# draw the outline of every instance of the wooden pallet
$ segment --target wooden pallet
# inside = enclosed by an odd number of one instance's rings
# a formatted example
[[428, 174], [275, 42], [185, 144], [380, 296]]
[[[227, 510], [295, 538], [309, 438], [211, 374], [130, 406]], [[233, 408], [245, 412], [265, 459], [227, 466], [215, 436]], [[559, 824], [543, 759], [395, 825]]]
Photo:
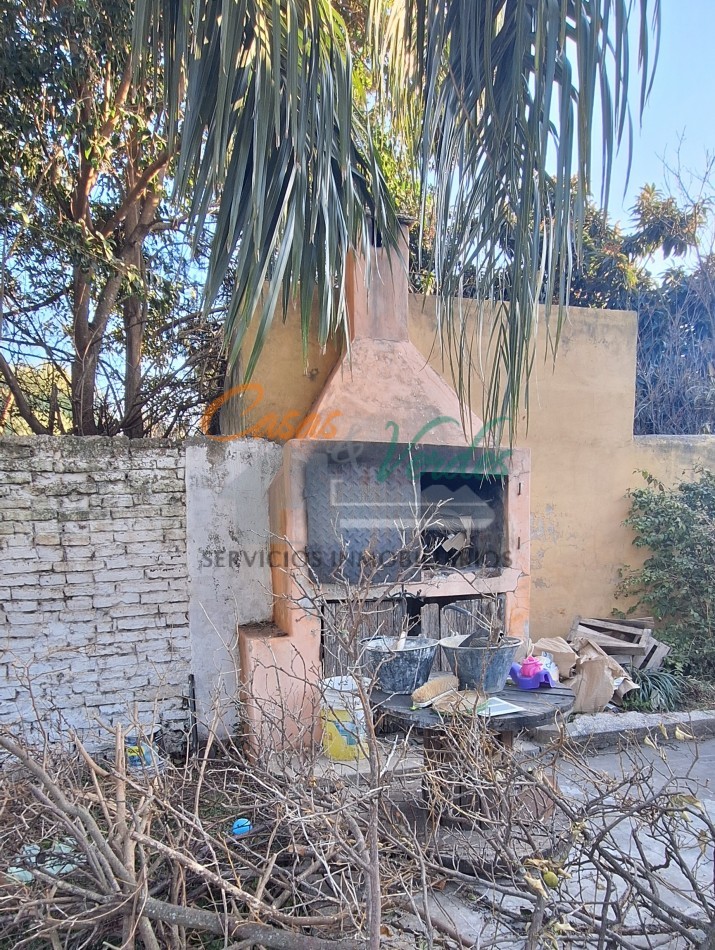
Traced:
[[653, 637], [653, 618], [641, 618], [633, 620], [608, 620], [597, 618], [583, 618], [577, 615], [567, 638], [570, 643], [579, 638], [588, 638], [608, 654], [613, 656], [621, 663], [626, 663], [635, 669], [646, 670], [659, 668], [670, 651], [670, 647], [661, 643]]

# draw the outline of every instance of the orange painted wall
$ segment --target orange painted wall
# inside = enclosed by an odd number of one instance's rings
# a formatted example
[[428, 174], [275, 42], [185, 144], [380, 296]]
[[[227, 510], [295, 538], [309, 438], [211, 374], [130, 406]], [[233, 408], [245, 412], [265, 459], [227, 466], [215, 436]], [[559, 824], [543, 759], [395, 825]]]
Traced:
[[[544, 342], [540, 342], [530, 388], [530, 417], [519, 419], [518, 445], [532, 448], [531, 504], [532, 636], [564, 635], [575, 615], [607, 616], [618, 603], [613, 596], [620, 567], [640, 560], [629, 532], [621, 524], [628, 511], [626, 491], [643, 483], [638, 473], [644, 469], [671, 484], [698, 465], [715, 468], [715, 436], [634, 438], [632, 434], [635, 391], [636, 322], [634, 313], [572, 308], [566, 321], [556, 363], [544, 356]], [[235, 432], [259, 424], [250, 435], [276, 437], [278, 425], [290, 411], [289, 424], [308, 412], [338, 356], [335, 346], [323, 354], [312, 344], [304, 370], [297, 314], [290, 312], [285, 324], [275, 324], [253, 380], [264, 390], [260, 403], [242, 419], [235, 399], [228, 402], [222, 418], [222, 431]], [[409, 337], [435, 369], [449, 380], [448, 360], [443, 360], [437, 335], [434, 299], [410, 298]], [[478, 416], [483, 416], [480, 373], [476, 364], [472, 369], [472, 408]], [[482, 344], [481, 360], [488, 366], [487, 333], [479, 337], [476, 320], [466, 312], [470, 335]], [[473, 347], [473, 362], [477, 364], [479, 347]]]

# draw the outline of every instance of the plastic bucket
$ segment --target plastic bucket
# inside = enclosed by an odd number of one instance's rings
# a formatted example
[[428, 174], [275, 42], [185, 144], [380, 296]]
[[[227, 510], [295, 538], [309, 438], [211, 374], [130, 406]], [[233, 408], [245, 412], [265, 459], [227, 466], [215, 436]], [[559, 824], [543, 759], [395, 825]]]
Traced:
[[477, 689], [487, 694], [497, 693], [504, 689], [517, 648], [521, 642], [518, 638], [510, 637], [504, 638], [497, 646], [480, 646], [460, 647], [461, 642], [465, 639], [465, 635], [457, 635], [440, 640], [440, 644], [454, 673], [458, 677], [460, 689]]
[[364, 653], [364, 668], [375, 678], [381, 690], [395, 694], [410, 694], [425, 683], [429, 677], [439, 642], [435, 639], [420, 636], [410, 637], [406, 640], [402, 649], [396, 649], [399, 638], [389, 637], [377, 637], [361, 641], [361, 646]]
[[354, 761], [366, 752], [364, 742], [366, 736], [365, 715], [354, 678], [349, 676], [328, 677], [321, 682], [321, 705], [322, 741], [324, 753], [333, 761]]

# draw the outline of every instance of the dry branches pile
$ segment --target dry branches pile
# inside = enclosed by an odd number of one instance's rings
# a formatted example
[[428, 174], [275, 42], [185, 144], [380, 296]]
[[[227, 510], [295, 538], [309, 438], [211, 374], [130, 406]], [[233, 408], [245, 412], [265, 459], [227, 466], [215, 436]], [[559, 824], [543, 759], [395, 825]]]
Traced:
[[[112, 762], [95, 761], [75, 737], [72, 750], [33, 749], [7, 730], [0, 734], [0, 948], [120, 948], [126, 950], [260, 947], [303, 950], [380, 950], [397, 934], [400, 948], [587, 948], [591, 950], [636, 950], [659, 947], [715, 950], [714, 825], [695, 783], [668, 772], [666, 752], [651, 741], [657, 771], [641, 749], [633, 748], [615, 775], [601, 774], [563, 743], [539, 754], [505, 748], [482, 718], [455, 718], [424, 746], [413, 735], [383, 737], [380, 713], [370, 707], [369, 687], [358, 676], [357, 685], [367, 716], [363, 764], [340, 767], [326, 762], [310, 740], [315, 721], [288, 722], [279, 690], [272, 709], [263, 708], [269, 732], [283, 740], [257, 748], [213, 739], [198, 757], [159, 772], [127, 770], [123, 731], [115, 729]], [[361, 623], [381, 602], [347, 588], [344, 611], [325, 612], [334, 644], [357, 671]], [[469, 932], [445, 915], [445, 895], [479, 911]], [[304, 668], [281, 680], [295, 690], [315, 691]], [[408, 913], [418, 936], [397, 933], [393, 916]], [[237, 837], [232, 830], [238, 817], [251, 829]], [[323, 612], [326, 605], [313, 592], [312, 608]]]
[[616, 776], [596, 771], [585, 758], [562, 746], [530, 759], [493, 748], [495, 743], [486, 736], [476, 745], [474, 729], [469, 735], [450, 729], [437, 756], [430, 783], [432, 807], [440, 819], [434, 826], [435, 846], [443, 863], [478, 878], [477, 899], [504, 926], [513, 928], [512, 938], [523, 937], [525, 947], [664, 948], [715, 946], [715, 826], [694, 780], [676, 776], [667, 766], [667, 751], [649, 739], [647, 743], [659, 753], [657, 770], [637, 745], [624, 750]]
[[[126, 774], [121, 731], [117, 731], [117, 767], [100, 766], [83, 750], [52, 760], [1, 734], [5, 768], [15, 762], [13, 778], [5, 781], [0, 825], [3, 883], [0, 892], [0, 946], [179, 948], [203, 946], [320, 948], [378, 946], [391, 911], [409, 911], [423, 923], [422, 946], [544, 947], [710, 947], [715, 927], [713, 884], [713, 824], [691, 785], [656, 777], [640, 755], [618, 779], [599, 774], [565, 751], [528, 758], [506, 751], [477, 726], [446, 731], [441, 749], [430, 748], [423, 771], [416, 744], [396, 738], [374, 739], [379, 783], [368, 764], [360, 779], [323, 766], [317, 756], [269, 756], [248, 766], [234, 748], [155, 776]], [[434, 912], [433, 895], [455, 886], [484, 914], [482, 931], [466, 935]], [[23, 884], [7, 873], [29, 841], [51, 855], [51, 843], [63, 842], [62, 860], [30, 861], [31, 878]], [[250, 820], [252, 831], [238, 838], [230, 834], [234, 818]]]

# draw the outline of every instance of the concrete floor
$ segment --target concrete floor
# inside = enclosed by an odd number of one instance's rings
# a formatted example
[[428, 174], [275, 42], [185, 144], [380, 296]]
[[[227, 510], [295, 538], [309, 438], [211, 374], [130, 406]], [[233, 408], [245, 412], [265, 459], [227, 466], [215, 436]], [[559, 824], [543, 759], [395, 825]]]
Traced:
[[[695, 781], [701, 791], [701, 797], [704, 803], [708, 800], [711, 806], [715, 798], [715, 737], [704, 738], [694, 741], [663, 740], [657, 732], [652, 736], [667, 759], [664, 763], [658, 752], [641, 741], [638, 745], [638, 754], [653, 766], [655, 777], [664, 782], [671, 776]], [[592, 768], [616, 776], [624, 773], [633, 764], [628, 750], [634, 747], [629, 743], [624, 750], [604, 749], [588, 756], [588, 761]]]
[[[586, 757], [590, 774], [587, 778], [575, 760], [563, 759], [559, 769], [560, 789], [577, 804], [591, 798], [605, 787], [607, 776], [617, 780], [632, 778], [637, 771], [646, 769], [648, 789], [660, 790], [666, 786], [694, 794], [711, 820], [715, 821], [715, 737], [691, 741], [667, 741], [659, 734], [652, 738], [658, 748], [631, 739], [620, 749], [601, 750]], [[524, 945], [523, 928], [498, 923], [478, 905], [478, 895], [484, 896], [484, 888], [448, 884], [445, 889], [430, 896], [430, 912], [434, 919], [445, 921], [460, 937], [464, 946], [484, 950], [520, 950]], [[647, 821], [641, 821], [636, 827], [625, 821], [613, 831], [614, 845], [625, 854], [640, 860], [632, 839], [633, 828], [637, 827], [646, 858], [654, 864], [660, 864], [664, 853], [661, 843], [648, 835]], [[587, 861], [581, 864], [577, 882], [563, 882], [559, 898], [583, 903], [586, 907], [603, 894], [602, 882]], [[709, 842], [704, 861], [693, 837], [683, 838], [683, 850], [702, 887], [715, 905], [713, 843]], [[688, 913], [693, 912], [692, 887], [675, 865], [662, 870], [662, 892], [671, 906]], [[628, 937], [631, 947], [676, 950], [694, 946], [687, 940], [671, 934], [640, 936], [635, 932]], [[652, 923], [647, 906], [629, 910], [625, 923], [637, 931], [643, 922]], [[414, 947], [426, 946], [416, 926], [409, 937], [410, 925], [395, 946], [405, 946], [404, 940], [414, 939]], [[591, 947], [590, 943], [581, 938], [571, 941], [562, 936], [558, 945], [563, 948]], [[514, 898], [499, 899], [512, 911], [530, 907]], [[442, 939], [441, 946], [458, 946], [450, 941]], [[617, 884], [620, 893], [623, 882]]]

